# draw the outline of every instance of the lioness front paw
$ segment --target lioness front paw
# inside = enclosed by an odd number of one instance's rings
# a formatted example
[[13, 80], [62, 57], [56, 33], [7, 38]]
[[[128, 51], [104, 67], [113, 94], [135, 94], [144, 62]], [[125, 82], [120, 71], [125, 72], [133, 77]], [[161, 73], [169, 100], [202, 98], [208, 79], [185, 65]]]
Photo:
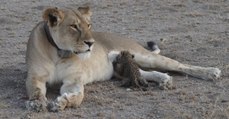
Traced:
[[165, 79], [161, 80], [163, 81], [159, 83], [159, 88], [163, 90], [168, 90], [173, 88], [173, 86], [172, 77], [168, 75], [167, 75]]
[[211, 80], [215, 80], [220, 79], [221, 75], [221, 70], [217, 69], [219, 68], [214, 68], [210, 67], [209, 69], [208, 67], [207, 74], [207, 78]]
[[53, 101], [49, 103], [47, 107], [48, 111], [53, 112], [57, 112], [63, 110], [59, 104], [57, 103], [59, 102]]
[[63, 97], [59, 97], [54, 101], [50, 102], [47, 107], [48, 109], [48, 111], [52, 112], [56, 112], [64, 110], [67, 105], [68, 102], [65, 96], [61, 96]]
[[46, 101], [36, 100], [32, 100], [30, 101], [26, 101], [26, 108], [31, 111], [42, 112], [43, 111], [47, 111], [46, 106], [47, 108], [47, 104]]
[[58, 112], [64, 110], [66, 106], [66, 104], [55, 101], [53, 101], [49, 103], [47, 107], [48, 111], [53, 112]]

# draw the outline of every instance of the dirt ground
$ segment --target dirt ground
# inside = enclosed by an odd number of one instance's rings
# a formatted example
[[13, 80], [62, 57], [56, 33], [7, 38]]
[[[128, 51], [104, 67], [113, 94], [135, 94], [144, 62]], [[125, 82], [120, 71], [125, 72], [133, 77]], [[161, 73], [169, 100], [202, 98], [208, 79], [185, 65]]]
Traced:
[[[110, 118], [114, 119], [127, 118], [138, 119], [142, 118], [159, 119], [229, 119], [229, 13], [229, 0], [93, 0], [91, 1], [85, 0], [2, 0], [0, 2], [0, 92], [0, 119], [6, 118], [15, 119], [50, 119], [97, 118]], [[202, 80], [181, 74], [177, 74], [169, 72], [168, 73], [173, 76], [173, 81], [176, 88], [172, 90], [161, 90], [152, 83], [148, 91], [127, 91], [126, 89], [119, 87], [120, 82], [116, 80], [112, 80], [104, 82], [98, 82], [86, 85], [85, 98], [81, 106], [75, 109], [70, 109], [57, 113], [52, 113], [46, 112], [38, 113], [27, 111], [24, 104], [27, 98], [25, 87], [26, 72], [25, 55], [26, 46], [29, 34], [32, 29], [38, 22], [42, 20], [42, 11], [49, 6], [67, 6], [76, 7], [83, 4], [90, 4], [93, 11], [92, 22], [93, 20], [93, 30], [100, 31], [105, 31], [122, 34], [122, 35], [136, 39], [143, 44], [147, 41], [153, 40], [158, 43], [161, 50], [161, 54], [177, 60], [184, 63], [195, 65], [217, 67], [221, 69], [223, 74], [222, 80], [216, 81], [212, 81]], [[49, 91], [49, 95], [57, 95], [56, 91]]]

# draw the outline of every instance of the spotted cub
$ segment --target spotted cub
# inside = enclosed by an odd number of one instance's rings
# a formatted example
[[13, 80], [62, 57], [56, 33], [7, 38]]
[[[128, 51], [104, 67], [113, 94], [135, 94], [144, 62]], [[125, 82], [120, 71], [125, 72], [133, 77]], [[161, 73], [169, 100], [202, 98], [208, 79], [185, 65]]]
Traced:
[[125, 87], [134, 87], [138, 88], [145, 89], [145, 87], [148, 87], [148, 82], [144, 79], [141, 76], [138, 65], [137, 64], [133, 58], [134, 58], [134, 55], [131, 54], [127, 51], [121, 51], [119, 55], [116, 58], [113, 63], [114, 65], [114, 69], [115, 73], [114, 76], [119, 79], [123, 80], [123, 82], [122, 86]]

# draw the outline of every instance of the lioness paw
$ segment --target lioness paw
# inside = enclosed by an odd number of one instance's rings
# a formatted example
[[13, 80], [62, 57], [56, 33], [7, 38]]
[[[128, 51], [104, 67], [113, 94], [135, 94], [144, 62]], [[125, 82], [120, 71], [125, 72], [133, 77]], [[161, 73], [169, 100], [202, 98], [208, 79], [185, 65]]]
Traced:
[[49, 103], [47, 107], [48, 111], [53, 112], [58, 112], [64, 109], [63, 106], [59, 105], [58, 102], [54, 101], [53, 101]]
[[214, 68], [210, 67], [209, 69], [208, 67], [207, 74], [207, 78], [211, 80], [215, 80], [220, 79], [221, 75], [221, 70], [217, 69], [219, 68]]
[[66, 97], [66, 93], [65, 95], [59, 97], [54, 101], [50, 102], [47, 107], [48, 109], [48, 111], [52, 112], [56, 112], [64, 110], [67, 105], [68, 101]]
[[159, 88], [163, 90], [168, 90], [173, 88], [173, 86], [172, 77], [168, 75], [160, 82], [159, 83]]
[[27, 110], [34, 111], [38, 112], [47, 111], [46, 107], [47, 105], [48, 104], [44, 101], [37, 100], [34, 100], [30, 101], [26, 101], [26, 106]]

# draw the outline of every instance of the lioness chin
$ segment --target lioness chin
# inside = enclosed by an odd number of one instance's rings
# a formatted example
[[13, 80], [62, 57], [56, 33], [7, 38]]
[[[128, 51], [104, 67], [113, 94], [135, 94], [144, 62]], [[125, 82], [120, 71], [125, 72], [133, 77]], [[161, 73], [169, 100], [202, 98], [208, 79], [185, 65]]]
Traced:
[[[80, 105], [84, 96], [84, 85], [88, 83], [96, 81], [109, 80], [113, 74], [113, 68], [112, 61], [122, 50], [126, 50], [135, 55], [134, 60], [142, 67], [151, 69], [155, 68], [164, 70], [181, 72], [192, 76], [204, 79], [219, 79], [221, 71], [217, 68], [207, 67], [207, 68], [179, 63], [179, 62], [147, 50], [140, 45], [134, 40], [108, 33], [103, 33], [91, 31], [91, 24], [90, 17], [92, 14], [89, 7], [79, 7], [78, 9], [64, 8], [66, 9], [52, 8], [46, 9], [43, 13], [43, 21], [39, 23], [32, 31], [28, 42], [26, 59], [28, 70], [26, 85], [29, 101], [26, 102], [26, 108], [37, 111], [46, 111], [44, 110], [57, 111], [62, 110], [68, 107], [75, 107]], [[140, 70], [141, 75], [144, 79], [158, 82], [160, 86], [169, 87], [172, 83], [172, 79], [169, 75], [155, 71], [146, 71]], [[46, 83], [53, 84], [58, 83], [62, 83], [60, 90], [60, 96], [54, 101], [48, 103], [46, 96]]]

